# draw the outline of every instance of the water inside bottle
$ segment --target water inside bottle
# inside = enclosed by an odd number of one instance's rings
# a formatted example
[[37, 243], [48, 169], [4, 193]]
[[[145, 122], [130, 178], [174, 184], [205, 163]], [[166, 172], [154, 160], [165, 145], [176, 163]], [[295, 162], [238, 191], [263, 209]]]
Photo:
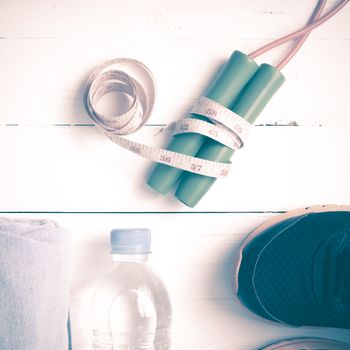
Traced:
[[116, 293], [109, 293], [110, 288], [106, 288], [96, 296], [94, 309], [95, 317], [95, 321], [93, 333], [94, 337], [93, 349], [100, 350], [112, 349], [115, 350], [166, 350], [170, 349], [170, 324], [167, 319], [162, 319], [162, 315], [167, 312], [164, 308], [162, 299], [158, 300], [162, 293], [156, 293], [149, 288], [149, 286], [140, 284], [137, 289], [125, 285], [123, 289]]

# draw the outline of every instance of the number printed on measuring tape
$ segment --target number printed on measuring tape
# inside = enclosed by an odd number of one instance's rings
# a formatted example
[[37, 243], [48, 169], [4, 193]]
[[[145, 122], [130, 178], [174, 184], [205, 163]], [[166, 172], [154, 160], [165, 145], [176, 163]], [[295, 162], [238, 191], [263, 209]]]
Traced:
[[[84, 101], [87, 112], [98, 128], [111, 140], [122, 147], [134, 153], [153, 161], [161, 163], [187, 171], [210, 177], [225, 177], [229, 174], [230, 163], [224, 163], [206, 160], [128, 140], [125, 136], [136, 131], [145, 124], [149, 117], [153, 108], [155, 92], [155, 83], [152, 74], [146, 66], [137, 60], [125, 58], [108, 61], [97, 67], [90, 75], [86, 83]], [[251, 125], [238, 115], [216, 102], [206, 97], [201, 97], [194, 103], [191, 113], [206, 117], [207, 121], [194, 118], [184, 118], [175, 123], [173, 134], [192, 133], [198, 133], [206, 136], [232, 149], [238, 149], [242, 147]], [[109, 117], [97, 113], [96, 108], [99, 101], [103, 96], [112, 91], [127, 94], [131, 99], [130, 107], [126, 112]]]

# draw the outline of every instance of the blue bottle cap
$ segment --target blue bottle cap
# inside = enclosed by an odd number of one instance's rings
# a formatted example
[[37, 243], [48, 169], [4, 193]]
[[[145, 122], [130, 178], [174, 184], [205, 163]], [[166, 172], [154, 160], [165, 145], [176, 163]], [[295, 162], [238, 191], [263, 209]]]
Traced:
[[151, 234], [150, 230], [146, 228], [134, 228], [130, 229], [113, 229], [110, 234], [111, 254], [150, 254]]

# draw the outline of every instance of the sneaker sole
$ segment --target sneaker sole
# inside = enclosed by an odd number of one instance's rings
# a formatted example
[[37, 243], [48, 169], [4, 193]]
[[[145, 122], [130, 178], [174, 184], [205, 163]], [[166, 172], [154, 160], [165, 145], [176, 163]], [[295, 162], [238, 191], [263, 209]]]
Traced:
[[236, 261], [234, 263], [234, 283], [233, 287], [234, 291], [234, 295], [238, 298], [235, 298], [241, 303], [237, 296], [238, 291], [239, 287], [238, 279], [238, 275], [242, 260], [243, 256], [243, 252], [247, 245], [256, 237], [261, 233], [272, 226], [279, 223], [284, 220], [295, 217], [311, 213], [329, 212], [340, 211], [350, 211], [350, 205], [339, 205], [329, 204], [327, 205], [318, 205], [292, 210], [278, 215], [268, 220], [260, 225], [248, 234], [246, 238], [243, 241], [238, 252]]
[[349, 350], [350, 344], [342, 343], [334, 340], [318, 338], [298, 338], [294, 339], [286, 340], [276, 343], [272, 344], [266, 347], [259, 349], [262, 350]]

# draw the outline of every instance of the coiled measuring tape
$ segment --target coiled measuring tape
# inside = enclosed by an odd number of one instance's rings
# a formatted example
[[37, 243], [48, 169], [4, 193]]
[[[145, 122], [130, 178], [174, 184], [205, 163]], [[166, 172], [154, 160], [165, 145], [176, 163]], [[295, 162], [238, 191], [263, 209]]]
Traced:
[[[132, 141], [124, 137], [140, 129], [149, 118], [154, 104], [156, 87], [153, 76], [149, 69], [142, 63], [136, 60], [127, 58], [109, 60], [99, 66], [90, 74], [85, 87], [84, 100], [86, 111], [99, 129], [112, 141], [124, 148], [147, 159], [198, 174], [213, 177], [225, 177], [229, 174], [230, 163], [215, 162], [178, 153]], [[192, 118], [184, 118], [173, 124], [173, 134], [196, 133], [204, 135], [232, 149], [236, 150], [242, 147], [252, 125], [232, 111], [212, 100], [203, 96], [195, 102], [190, 113], [206, 117], [210, 122]], [[128, 95], [131, 101], [127, 111], [111, 116], [107, 116], [97, 112], [97, 106], [100, 99], [109, 92], [115, 92]]]

